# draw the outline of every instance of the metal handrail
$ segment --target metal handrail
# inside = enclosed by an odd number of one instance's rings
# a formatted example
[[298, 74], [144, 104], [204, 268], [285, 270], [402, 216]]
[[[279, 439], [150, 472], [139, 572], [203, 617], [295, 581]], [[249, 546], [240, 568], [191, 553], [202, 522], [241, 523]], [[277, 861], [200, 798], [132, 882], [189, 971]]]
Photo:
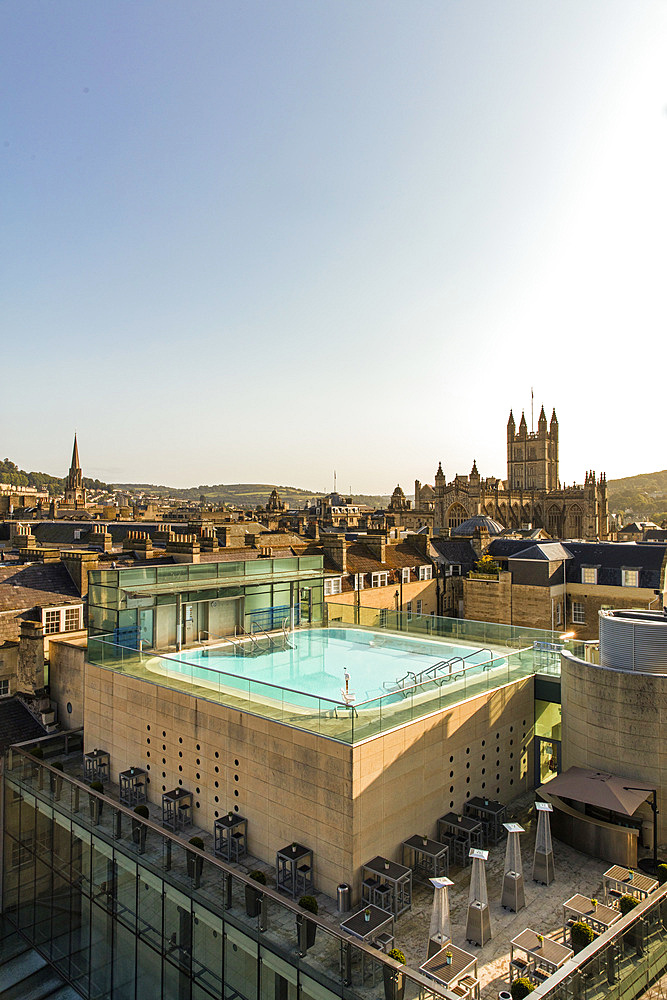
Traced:
[[[245, 626], [237, 625], [235, 627], [237, 634], [239, 632], [243, 635], [247, 636], [250, 641], [253, 654], [259, 651], [258, 644], [256, 638], [243, 627]], [[241, 655], [247, 655], [245, 652]]]
[[290, 620], [287, 616], [283, 621], [282, 628], [284, 640], [285, 647], [291, 649], [295, 648], [290, 644], [289, 637], [289, 630], [287, 627]]
[[252, 622], [249, 635], [252, 639], [253, 635], [253, 629], [255, 630], [254, 635], [256, 641], [257, 632], [259, 632], [266, 636], [269, 642], [268, 651], [271, 652], [273, 648], [273, 643], [274, 641], [271, 635], [256, 622]]
[[231, 636], [218, 636], [214, 635], [207, 630], [198, 630], [198, 642], [201, 642], [201, 635], [204, 634], [208, 635], [210, 639], [219, 640], [223, 642], [230, 642], [235, 650], [235, 655], [246, 656], [245, 652], [239, 652], [239, 649], [243, 651], [243, 646], [239, 643]]

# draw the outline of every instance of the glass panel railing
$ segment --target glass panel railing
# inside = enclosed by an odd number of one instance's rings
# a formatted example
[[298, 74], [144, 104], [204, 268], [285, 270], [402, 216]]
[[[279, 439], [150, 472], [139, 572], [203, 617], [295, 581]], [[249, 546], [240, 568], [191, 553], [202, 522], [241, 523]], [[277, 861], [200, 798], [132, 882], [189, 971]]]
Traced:
[[[560, 674], [560, 646], [556, 651], [546, 642], [520, 649], [492, 641], [497, 637], [488, 633], [483, 641], [478, 629], [472, 638], [468, 628], [458, 628], [455, 642], [434, 635], [433, 631], [416, 636], [397, 631], [391, 637], [391, 649], [413, 651], [415, 642], [425, 657], [426, 667], [417, 672], [397, 667], [394, 679], [384, 681], [385, 693], [350, 703], [300, 691], [297, 678], [292, 687], [259, 678], [254, 656], [263, 637], [228, 638], [216, 646], [170, 654], [159, 654], [118, 644], [109, 636], [89, 636], [87, 660], [106, 669], [116, 670], [254, 714], [308, 731], [317, 732], [343, 742], [356, 742], [530, 676], [536, 672]], [[345, 641], [370, 647], [377, 645], [374, 632], [345, 628]], [[336, 626], [329, 626], [332, 638], [337, 636]], [[305, 640], [311, 633], [306, 629], [302, 634]]]
[[364, 628], [402, 632], [467, 643], [491, 644], [500, 648], [515, 648], [531, 646], [536, 642], [556, 643], [573, 651], [576, 644], [562, 632], [480, 621], [427, 615], [420, 615], [388, 609], [358, 607], [352, 604], [326, 602], [329, 625], [340, 624], [347, 626], [359, 625]]
[[[104, 997], [139, 994], [141, 985], [150, 997], [151, 970], [161, 969], [165, 995], [177, 995], [179, 980], [189, 996], [191, 982], [200, 989], [196, 996], [220, 996], [242, 991], [243, 997], [256, 996], [255, 986], [265, 981], [273, 987], [280, 976], [287, 996], [302, 993], [313, 1000], [360, 1000], [382, 995], [385, 979], [403, 986], [408, 1000], [429, 995], [445, 999], [447, 992], [362, 942], [341, 933], [334, 918], [307, 914], [273, 887], [260, 885], [246, 874], [190, 844], [114, 800], [93, 791], [70, 773], [62, 772], [16, 747], [6, 753], [4, 775], [6, 804], [3, 898], [3, 915], [89, 995]], [[65, 761], [66, 770], [81, 769], [81, 753]], [[26, 836], [39, 825], [39, 836]], [[63, 908], [63, 899], [71, 899], [71, 906]]]

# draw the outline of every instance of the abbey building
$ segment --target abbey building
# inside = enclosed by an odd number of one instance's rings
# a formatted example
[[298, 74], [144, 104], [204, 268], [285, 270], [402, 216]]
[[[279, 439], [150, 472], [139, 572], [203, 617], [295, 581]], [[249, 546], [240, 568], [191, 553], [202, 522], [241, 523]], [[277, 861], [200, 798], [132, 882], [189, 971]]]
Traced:
[[518, 530], [530, 523], [534, 528], [543, 527], [553, 538], [607, 539], [609, 531], [606, 476], [587, 471], [583, 485], [562, 486], [559, 479], [558, 421], [554, 410], [549, 423], [542, 406], [536, 431], [529, 431], [523, 414], [517, 430], [512, 411], [507, 424], [507, 481], [481, 477], [474, 462], [469, 476], [457, 475], [448, 483], [440, 463], [433, 487], [415, 481], [415, 507], [406, 511], [407, 502], [396, 491], [389, 510], [401, 515], [402, 524], [416, 528], [429, 525], [436, 534], [446, 534], [470, 518], [480, 515], [490, 517], [505, 529]]

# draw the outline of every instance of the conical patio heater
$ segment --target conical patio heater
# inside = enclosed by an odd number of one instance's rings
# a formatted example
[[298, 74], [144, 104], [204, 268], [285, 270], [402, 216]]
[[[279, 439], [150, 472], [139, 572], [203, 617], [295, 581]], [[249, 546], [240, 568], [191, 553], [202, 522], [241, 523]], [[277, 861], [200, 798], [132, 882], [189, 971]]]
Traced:
[[538, 820], [533, 867], [533, 880], [548, 886], [554, 879], [554, 863], [549, 814], [554, 810], [550, 803], [536, 801], [535, 808], [538, 814]]
[[519, 835], [524, 832], [524, 828], [516, 823], [505, 823], [503, 825], [508, 834], [508, 838], [506, 850], [504, 876], [501, 903], [504, 908], [516, 912], [525, 906], [525, 896]]
[[485, 871], [485, 863], [488, 858], [488, 851], [475, 848], [471, 848], [468, 855], [472, 860], [472, 868], [466, 930], [466, 939], [471, 943], [482, 946], [491, 938], [491, 931]]
[[455, 884], [447, 877], [438, 877], [429, 879], [434, 888], [434, 898], [429, 933], [427, 959], [435, 954], [451, 941], [451, 925], [448, 893], [449, 887]]

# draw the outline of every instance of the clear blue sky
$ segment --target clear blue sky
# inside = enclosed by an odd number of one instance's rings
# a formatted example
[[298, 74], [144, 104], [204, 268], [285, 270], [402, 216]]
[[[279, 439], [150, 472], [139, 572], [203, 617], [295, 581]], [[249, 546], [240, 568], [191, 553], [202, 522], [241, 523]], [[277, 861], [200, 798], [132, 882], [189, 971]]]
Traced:
[[505, 427], [510, 406], [530, 417], [530, 390], [560, 417], [562, 478], [580, 482], [589, 466], [614, 477], [667, 467], [664, 437], [667, 234], [667, 3], [622, 0], [494, 0], [262, 1], [4, 0], [0, 7], [2, 205], [0, 288], [4, 348], [0, 398], [3, 453], [25, 468], [65, 474], [76, 426], [84, 473], [110, 481], [145, 481], [180, 485], [261, 480], [327, 490], [335, 467], [340, 488], [377, 493], [432, 480], [440, 459], [448, 478], [477, 462], [482, 475], [505, 476]]

